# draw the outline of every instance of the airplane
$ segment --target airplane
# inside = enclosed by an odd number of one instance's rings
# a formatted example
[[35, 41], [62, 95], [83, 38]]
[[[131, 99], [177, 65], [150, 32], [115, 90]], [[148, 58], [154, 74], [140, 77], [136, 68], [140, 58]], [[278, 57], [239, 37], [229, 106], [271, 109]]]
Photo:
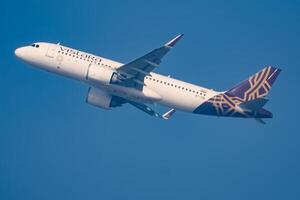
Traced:
[[[153, 71], [160, 66], [162, 59], [175, 45], [183, 36], [182, 33], [162, 46], [140, 57], [125, 64], [112, 60], [81, 51], [58, 44], [42, 42], [38, 42], [22, 47], [16, 49], [15, 54], [18, 58], [27, 63], [40, 69], [57, 74], [86, 83], [89, 87], [86, 99], [87, 103], [100, 108], [109, 110], [127, 103], [139, 109], [152, 116], [158, 117], [162, 119], [169, 119], [177, 110], [191, 113], [223, 117], [252, 118], [261, 123], [266, 123], [261, 119], [268, 118], [272, 118], [273, 114], [262, 107], [269, 101], [265, 98], [282, 69], [269, 66], [264, 68], [252, 76], [226, 91], [217, 91], [155, 73]], [[157, 104], [159, 104], [170, 108], [171, 109], [162, 115], [149, 106]]]

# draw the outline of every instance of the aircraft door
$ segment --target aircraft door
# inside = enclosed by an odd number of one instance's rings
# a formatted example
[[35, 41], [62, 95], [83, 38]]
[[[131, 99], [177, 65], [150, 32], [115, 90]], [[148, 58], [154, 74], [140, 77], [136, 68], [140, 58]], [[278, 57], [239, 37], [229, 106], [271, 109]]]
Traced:
[[46, 52], [46, 56], [52, 58], [54, 58], [57, 46], [58, 45], [49, 45], [47, 51]]

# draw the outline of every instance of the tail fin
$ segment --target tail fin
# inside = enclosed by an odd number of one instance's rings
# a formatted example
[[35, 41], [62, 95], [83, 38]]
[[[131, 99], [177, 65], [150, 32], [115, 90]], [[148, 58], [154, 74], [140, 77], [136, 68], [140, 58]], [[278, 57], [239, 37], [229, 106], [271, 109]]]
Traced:
[[240, 98], [240, 100], [244, 102], [259, 98], [261, 98], [267, 95], [273, 84], [280, 73], [281, 69], [270, 66], [266, 67], [257, 73], [226, 92], [224, 93], [230, 96], [232, 96]]

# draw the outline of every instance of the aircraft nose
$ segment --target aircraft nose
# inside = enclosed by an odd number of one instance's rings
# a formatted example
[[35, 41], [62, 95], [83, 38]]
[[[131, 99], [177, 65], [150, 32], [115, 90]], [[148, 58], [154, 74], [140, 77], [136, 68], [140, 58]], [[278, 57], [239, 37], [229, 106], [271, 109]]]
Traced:
[[24, 47], [19, 47], [21, 48], [17, 48], [15, 51], [15, 55], [19, 58], [24, 58], [25, 52], [25, 51]]

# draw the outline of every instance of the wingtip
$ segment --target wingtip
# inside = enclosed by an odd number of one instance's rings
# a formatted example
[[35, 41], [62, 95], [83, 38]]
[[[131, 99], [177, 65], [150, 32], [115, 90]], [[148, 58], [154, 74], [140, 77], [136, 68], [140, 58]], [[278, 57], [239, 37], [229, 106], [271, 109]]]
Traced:
[[174, 109], [172, 109], [170, 110], [164, 114], [162, 115], [163, 119], [167, 120], [171, 118], [170, 117], [174, 114], [176, 110]]
[[173, 39], [167, 43], [166, 42], [165, 46], [170, 47], [176, 46], [175, 45], [184, 35], [185, 34], [181, 34], [177, 36]]

